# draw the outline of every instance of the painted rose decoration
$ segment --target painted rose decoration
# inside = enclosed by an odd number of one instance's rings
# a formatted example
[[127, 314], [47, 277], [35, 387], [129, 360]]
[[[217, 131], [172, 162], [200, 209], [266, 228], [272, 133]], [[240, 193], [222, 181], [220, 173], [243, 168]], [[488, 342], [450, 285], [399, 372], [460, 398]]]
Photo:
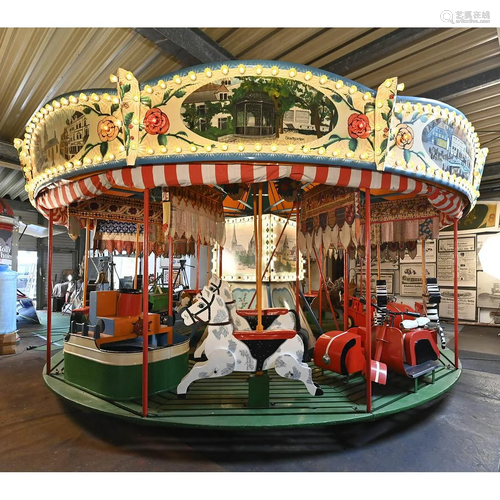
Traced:
[[167, 115], [158, 108], [152, 108], [145, 113], [144, 120], [144, 127], [147, 133], [152, 135], [156, 135], [165, 134], [169, 130], [170, 124], [169, 120]]
[[370, 136], [371, 130], [367, 115], [355, 113], [351, 114], [348, 120], [348, 132], [350, 137], [356, 139], [358, 138], [365, 139]]
[[409, 150], [413, 146], [414, 138], [414, 134], [413, 129], [409, 126], [405, 124], [400, 124], [396, 130], [395, 141], [397, 146], [402, 149]]
[[115, 139], [118, 135], [119, 131], [119, 127], [115, 123], [114, 118], [110, 116], [106, 116], [98, 122], [97, 129], [98, 135], [101, 142], [109, 142]]

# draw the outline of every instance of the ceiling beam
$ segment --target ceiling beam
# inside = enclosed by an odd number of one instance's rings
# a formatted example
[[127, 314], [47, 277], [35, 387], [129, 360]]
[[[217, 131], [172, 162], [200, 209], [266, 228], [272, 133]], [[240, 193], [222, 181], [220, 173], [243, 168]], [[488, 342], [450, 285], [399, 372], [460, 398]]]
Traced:
[[323, 70], [345, 76], [354, 71], [368, 64], [381, 59], [400, 50], [404, 47], [416, 43], [420, 40], [429, 37], [435, 32], [439, 31], [439, 28], [400, 28], [369, 43], [354, 51], [349, 53], [322, 67]]
[[489, 70], [438, 88], [422, 94], [421, 97], [438, 100], [448, 100], [475, 92], [500, 83], [500, 66]]
[[11, 144], [0, 140], [0, 166], [20, 170], [21, 168], [18, 153], [15, 147]]
[[135, 28], [136, 33], [137, 32], [169, 54], [174, 56], [186, 66], [190, 66], [205, 63], [217, 62], [236, 59], [235, 57], [215, 42], [201, 30], [197, 28]]

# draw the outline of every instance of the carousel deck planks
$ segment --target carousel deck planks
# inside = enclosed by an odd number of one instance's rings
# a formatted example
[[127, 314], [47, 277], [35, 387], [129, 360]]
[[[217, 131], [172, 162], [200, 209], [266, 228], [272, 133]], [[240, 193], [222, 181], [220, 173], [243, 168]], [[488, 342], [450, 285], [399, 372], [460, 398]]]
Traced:
[[254, 429], [302, 426], [329, 425], [374, 419], [409, 409], [434, 399], [450, 389], [459, 378], [462, 369], [455, 370], [449, 360], [453, 358], [453, 352], [445, 350], [442, 366], [436, 370], [434, 384], [429, 376], [420, 377], [418, 390], [415, 394], [413, 379], [393, 374], [385, 387], [373, 383], [372, 413], [366, 413], [365, 382], [361, 375], [352, 375], [348, 378], [313, 366], [313, 379], [322, 387], [324, 394], [318, 397], [311, 397], [301, 382], [285, 380], [270, 370], [270, 408], [248, 408], [248, 373], [235, 373], [225, 377], [199, 380], [191, 386], [186, 399], [179, 399], [175, 393], [169, 392], [153, 395], [149, 398], [148, 417], [142, 417], [142, 404], [140, 400], [124, 401], [109, 401], [70, 385], [64, 381], [63, 369], [64, 365], [62, 351], [54, 355], [52, 366], [58, 366], [50, 375], [44, 374], [45, 381], [53, 391], [69, 401], [86, 408], [141, 424], [170, 426]]

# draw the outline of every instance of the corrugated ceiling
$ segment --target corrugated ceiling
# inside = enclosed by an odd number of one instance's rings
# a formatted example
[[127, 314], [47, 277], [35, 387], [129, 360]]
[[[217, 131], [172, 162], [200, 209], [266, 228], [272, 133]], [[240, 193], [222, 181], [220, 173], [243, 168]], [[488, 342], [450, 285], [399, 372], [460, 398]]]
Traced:
[[[403, 94], [417, 96], [446, 95], [446, 89], [450, 89], [449, 98], [437, 97], [464, 112], [478, 131], [481, 143], [490, 149], [484, 176], [486, 187], [500, 186], [500, 123], [500, 77], [485, 79], [485, 75], [495, 75], [500, 69], [500, 45], [497, 28], [441, 29], [428, 29], [425, 37], [418, 37], [418, 30], [412, 28], [412, 36], [400, 37], [405, 29], [393, 28], [204, 28], [194, 31], [194, 47], [199, 36], [207, 37], [212, 45], [236, 59], [273, 59], [329, 69], [343, 66], [342, 75], [374, 89], [388, 77], [396, 76], [407, 85]], [[108, 76], [120, 67], [130, 69], [142, 82], [186, 66], [188, 48], [173, 44], [171, 40], [164, 43], [130, 28], [1, 28], [0, 36], [0, 142], [12, 144], [14, 137], [21, 137], [31, 114], [50, 99], [68, 91], [90, 88], [111, 87]], [[4, 167], [5, 161], [0, 161], [0, 197], [26, 199], [21, 172]], [[466, 82], [476, 90], [456, 92], [458, 82]], [[497, 172], [499, 180], [493, 179]], [[475, 77], [478, 81], [474, 88]]]

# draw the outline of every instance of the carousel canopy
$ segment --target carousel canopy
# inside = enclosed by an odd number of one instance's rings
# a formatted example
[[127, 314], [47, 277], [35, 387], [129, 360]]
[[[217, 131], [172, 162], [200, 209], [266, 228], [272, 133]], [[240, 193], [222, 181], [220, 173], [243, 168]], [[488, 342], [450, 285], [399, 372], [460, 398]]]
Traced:
[[481, 149], [473, 126], [461, 112], [443, 103], [415, 97], [397, 96], [404, 87], [391, 75], [375, 90], [318, 69], [272, 61], [232, 61], [191, 68], [144, 83], [138, 82], [131, 72], [121, 69], [110, 78], [117, 88], [78, 91], [58, 97], [34, 112], [23, 138], [15, 141], [23, 167], [30, 200], [43, 213], [54, 209], [54, 221], [69, 225], [68, 206], [99, 196], [141, 191], [146, 188], [209, 185], [235, 190], [241, 185], [286, 179], [306, 185], [324, 184], [361, 190], [368, 189], [382, 196], [398, 193], [407, 197], [424, 196], [440, 214], [441, 227], [468, 212], [476, 202], [487, 150]]

